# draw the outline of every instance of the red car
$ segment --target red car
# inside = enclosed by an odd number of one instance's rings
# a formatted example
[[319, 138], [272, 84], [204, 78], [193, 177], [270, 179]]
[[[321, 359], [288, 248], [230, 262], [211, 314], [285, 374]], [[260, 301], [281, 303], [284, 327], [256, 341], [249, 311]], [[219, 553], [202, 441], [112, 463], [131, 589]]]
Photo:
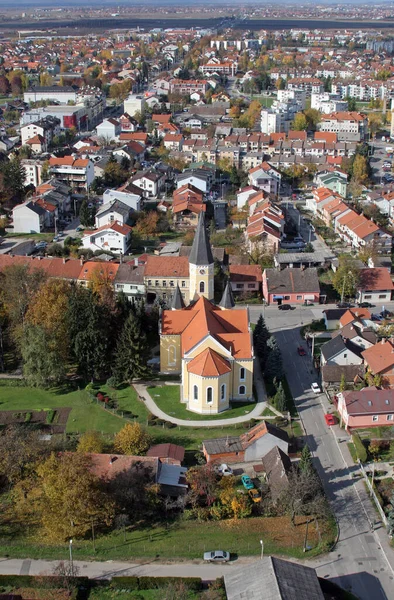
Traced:
[[301, 346], [300, 345], [297, 349], [298, 354], [301, 356], [305, 356], [306, 354], [306, 353], [305, 349]]
[[336, 424], [336, 419], [334, 415], [330, 414], [325, 414], [324, 416], [326, 423], [328, 426], [332, 426]]

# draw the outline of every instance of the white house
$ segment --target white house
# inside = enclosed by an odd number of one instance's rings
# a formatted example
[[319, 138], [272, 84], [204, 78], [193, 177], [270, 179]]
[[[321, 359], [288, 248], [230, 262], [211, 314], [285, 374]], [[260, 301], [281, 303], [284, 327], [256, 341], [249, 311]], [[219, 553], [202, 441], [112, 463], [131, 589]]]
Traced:
[[237, 206], [238, 210], [242, 210], [245, 206], [251, 196], [253, 196], [256, 192], [260, 191], [258, 190], [260, 189], [254, 186], [246, 186], [238, 191], [237, 194]]
[[103, 120], [96, 128], [96, 132], [98, 137], [103, 139], [108, 142], [112, 141], [118, 137], [121, 131], [121, 126], [118, 120], [113, 118], [109, 118]]
[[20, 129], [22, 147], [30, 140], [40, 135], [43, 140], [42, 146], [44, 146], [43, 150], [46, 151], [52, 142], [53, 138], [61, 133], [60, 124], [60, 120], [50, 116], [48, 117], [22, 125]]
[[119, 200], [114, 198], [100, 207], [95, 216], [95, 226], [99, 228], [105, 225], [110, 225], [116, 222], [122, 225], [126, 224], [129, 219], [131, 211], [130, 207], [125, 204]]
[[254, 186], [261, 190], [262, 190], [269, 194], [276, 196], [279, 192], [281, 180], [281, 174], [267, 162], [263, 162], [262, 164], [254, 168], [249, 171], [248, 180], [250, 186]]
[[124, 112], [133, 117], [138, 112], [142, 113], [146, 105], [145, 98], [141, 95], [131, 94], [124, 102]]
[[21, 165], [24, 170], [25, 174], [24, 185], [32, 185], [35, 187], [39, 186], [41, 183], [42, 161], [31, 159], [21, 159]]
[[150, 171], [135, 175], [131, 180], [131, 183], [138, 187], [142, 189], [144, 197], [157, 197], [159, 193], [163, 191], [165, 187], [165, 174], [157, 172]]
[[144, 280], [144, 265], [136, 265], [132, 262], [128, 262], [120, 264], [114, 280], [114, 285], [115, 293], [123, 292], [129, 299], [138, 300], [145, 299], [146, 291]]
[[94, 177], [94, 162], [90, 159], [75, 158], [72, 156], [66, 156], [62, 158], [51, 157], [49, 161], [50, 173], [58, 180], [72, 187], [83, 188], [87, 189], [93, 181]]
[[82, 238], [82, 247], [93, 251], [100, 250], [106, 250], [118, 254], [126, 254], [130, 242], [132, 229], [130, 226], [116, 222], [105, 225], [95, 230], [86, 233]]
[[45, 209], [38, 205], [37, 205], [30, 201], [27, 201], [22, 204], [15, 206], [13, 210], [13, 233], [41, 233], [45, 227], [45, 221], [46, 213]]
[[140, 211], [142, 208], [142, 196], [140, 195], [129, 192], [125, 192], [118, 190], [106, 189], [103, 195], [103, 203], [105, 204], [113, 200], [118, 200], [129, 207], [132, 211]]

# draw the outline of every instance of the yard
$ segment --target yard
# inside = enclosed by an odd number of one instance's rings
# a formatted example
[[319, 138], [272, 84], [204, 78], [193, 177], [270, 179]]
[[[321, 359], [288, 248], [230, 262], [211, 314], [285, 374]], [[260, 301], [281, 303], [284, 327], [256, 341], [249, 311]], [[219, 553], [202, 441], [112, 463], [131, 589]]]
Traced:
[[144, 403], [139, 400], [133, 387], [126, 387], [114, 392], [104, 385], [99, 387], [94, 391], [101, 390], [113, 398], [116, 396], [119, 414], [104, 409], [103, 404], [95, 401], [91, 402], [85, 390], [71, 389], [55, 389], [47, 390], [11, 385], [8, 381], [0, 381], [0, 411], [28, 411], [56, 409], [67, 407], [71, 408], [66, 427], [66, 434], [76, 435], [89, 430], [95, 430], [101, 432], [111, 440], [114, 433], [120, 430], [130, 419], [135, 420], [146, 426], [155, 443], [171, 442], [180, 444], [188, 450], [198, 451], [203, 440], [230, 435], [239, 435], [248, 427], [247, 423], [235, 425], [199, 428], [183, 426], [174, 427], [169, 430], [164, 423], [158, 425], [148, 424], [149, 413]]
[[[145, 527], [136, 525], [127, 529], [125, 533], [120, 530], [96, 536], [96, 553], [90, 539], [76, 540], [73, 544], [73, 555], [75, 560], [126, 560], [147, 558], [172, 559], [201, 559], [204, 551], [220, 548], [229, 551], [237, 556], [257, 555], [261, 553], [260, 539], [264, 540], [264, 553], [269, 554], [281, 554], [300, 558], [305, 557], [303, 546], [306, 530], [306, 517], [296, 517], [296, 526], [292, 526], [288, 516], [282, 517], [251, 517], [246, 519], [202, 522], [195, 520], [180, 519], [172, 522]], [[0, 549], [0, 556], [40, 558], [67, 560], [68, 554], [68, 543], [52, 545], [43, 543], [43, 539], [32, 531], [23, 533], [18, 525], [13, 526], [4, 521], [1, 528]], [[317, 526], [313, 520], [308, 526], [308, 544], [311, 548], [307, 557], [316, 555], [328, 549], [335, 539], [336, 531], [335, 522], [320, 522]]]
[[249, 403], [232, 403], [232, 408], [220, 414], [203, 415], [189, 411], [184, 404], [180, 402], [180, 386], [176, 385], [165, 385], [161, 386], [150, 386], [148, 390], [152, 398], [159, 408], [168, 415], [174, 417], [185, 420], [213, 420], [233, 418], [245, 415], [252, 411], [256, 404], [255, 402]]

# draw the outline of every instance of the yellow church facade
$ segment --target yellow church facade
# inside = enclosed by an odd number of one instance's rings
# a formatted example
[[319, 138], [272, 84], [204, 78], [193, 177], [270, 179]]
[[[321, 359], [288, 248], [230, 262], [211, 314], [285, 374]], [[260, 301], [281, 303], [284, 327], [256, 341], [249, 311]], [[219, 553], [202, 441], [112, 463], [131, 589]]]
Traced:
[[217, 306], [213, 302], [213, 258], [202, 214], [199, 221], [189, 260], [190, 264], [190, 296], [193, 300], [189, 306], [185, 307], [178, 287], [172, 299], [171, 309], [162, 311], [160, 327], [160, 364], [162, 373], [179, 374], [181, 378], [181, 402], [185, 403], [190, 411], [202, 414], [216, 414], [228, 409], [233, 401], [251, 401], [253, 397], [253, 366], [254, 362], [252, 338], [247, 309], [235, 310], [230, 284], [227, 285], [221, 301]]

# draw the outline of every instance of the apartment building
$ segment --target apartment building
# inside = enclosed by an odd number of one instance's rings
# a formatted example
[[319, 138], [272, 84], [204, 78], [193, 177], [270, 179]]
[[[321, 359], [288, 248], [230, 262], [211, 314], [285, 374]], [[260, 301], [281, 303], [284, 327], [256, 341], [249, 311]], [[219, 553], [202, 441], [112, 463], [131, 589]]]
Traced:
[[20, 129], [21, 139], [22, 146], [27, 144], [28, 141], [38, 137], [40, 137], [43, 151], [46, 152], [51, 144], [54, 137], [60, 134], [60, 120], [50, 116], [44, 118], [22, 126]]
[[25, 174], [24, 185], [26, 186], [31, 185], [35, 187], [35, 188], [41, 184], [42, 162], [38, 160], [32, 159], [21, 159], [21, 165], [24, 170]]
[[339, 141], [343, 141], [349, 140], [356, 141], [362, 141], [365, 139], [367, 131], [367, 120], [364, 114], [356, 112], [337, 112], [326, 115], [323, 115], [321, 121], [318, 125], [319, 131], [336, 133]]
[[79, 188], [88, 189], [93, 181], [94, 177], [94, 163], [89, 159], [84, 159], [76, 158], [73, 156], [66, 156], [62, 158], [51, 157], [49, 160], [49, 166], [50, 174], [60, 181], [72, 187]]
[[170, 83], [170, 91], [173, 93], [178, 93], [182, 95], [190, 95], [196, 92], [204, 95], [207, 91], [209, 86], [207, 80], [189, 80], [173, 79]]

